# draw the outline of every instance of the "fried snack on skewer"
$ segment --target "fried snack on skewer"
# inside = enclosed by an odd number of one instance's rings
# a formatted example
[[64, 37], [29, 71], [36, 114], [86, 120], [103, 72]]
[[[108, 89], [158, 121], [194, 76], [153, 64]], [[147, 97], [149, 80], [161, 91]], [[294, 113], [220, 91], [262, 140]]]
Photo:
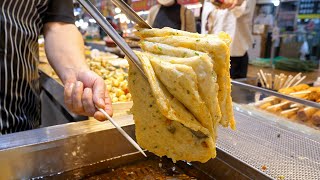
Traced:
[[278, 104], [273, 105], [266, 108], [267, 111], [272, 112], [279, 112], [283, 110], [284, 109], [286, 109], [290, 107], [290, 103], [292, 102], [289, 101], [284, 101]]
[[255, 102], [254, 106], [255, 105], [256, 106], [260, 106], [268, 102], [272, 102], [272, 104], [276, 104], [274, 103], [279, 102], [279, 99], [278, 98], [274, 96], [269, 96], [271, 97], [267, 97], [259, 101]]
[[320, 126], [320, 110], [317, 111], [317, 112], [313, 114], [311, 120], [313, 125], [318, 126]]
[[291, 118], [293, 115], [297, 115], [296, 114], [299, 109], [300, 108], [294, 108], [292, 109], [288, 109], [281, 112], [280, 115], [287, 118]]
[[304, 108], [298, 111], [297, 114], [297, 119], [304, 122], [308, 121], [317, 110], [316, 108], [311, 107], [308, 107]]
[[288, 94], [300, 91], [307, 90], [309, 87], [310, 89], [310, 86], [306, 84], [302, 84], [288, 88], [285, 88], [279, 89], [278, 93], [279, 92], [283, 94]]
[[308, 97], [308, 100], [318, 102], [319, 99], [320, 101], [320, 87], [312, 87], [307, 90], [310, 91], [310, 93]]
[[268, 103], [263, 104], [260, 106], [259, 107], [259, 108], [264, 110], [270, 106], [272, 106], [272, 103], [270, 102], [266, 102]]
[[300, 108], [304, 107], [304, 105], [296, 103], [294, 103], [290, 105], [290, 108]]

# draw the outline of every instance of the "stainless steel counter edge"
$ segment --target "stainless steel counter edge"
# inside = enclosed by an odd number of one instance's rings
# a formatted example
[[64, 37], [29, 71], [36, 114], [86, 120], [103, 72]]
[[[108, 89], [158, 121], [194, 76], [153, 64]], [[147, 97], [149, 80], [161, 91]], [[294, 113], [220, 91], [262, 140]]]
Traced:
[[[83, 135], [100, 131], [115, 129], [113, 125], [109, 121], [101, 122], [94, 120], [88, 120], [86, 121], [76, 122], [37, 129], [21, 132], [0, 136], [0, 152], [6, 150], [25, 146], [29, 146], [34, 144], [38, 144], [63, 139], [79, 135]], [[131, 115], [127, 115], [129, 116], [117, 117], [115, 119], [119, 124], [121, 126], [126, 126], [135, 124], [134, 123]]]

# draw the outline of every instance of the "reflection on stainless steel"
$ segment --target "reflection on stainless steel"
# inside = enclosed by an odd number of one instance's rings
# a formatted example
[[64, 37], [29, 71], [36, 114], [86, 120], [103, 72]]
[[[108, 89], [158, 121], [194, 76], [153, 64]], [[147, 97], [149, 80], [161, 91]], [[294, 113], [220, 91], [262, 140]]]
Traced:
[[263, 93], [267, 95], [270, 95], [278, 97], [284, 99], [301, 104], [305, 104], [304, 105], [313, 107], [318, 108], [320, 109], [320, 104], [315, 102], [310, 101], [298, 98], [297, 98], [283, 94], [273, 91], [266, 89], [251, 85], [240, 82], [233, 80], [232, 81], [232, 85], [235, 86], [241, 87], [241, 88], [254, 91]]
[[[73, 169], [105, 160], [113, 157], [120, 156], [127, 153], [136, 151], [134, 147], [126, 141], [126, 139], [115, 129], [111, 123], [100, 122], [96, 121], [81, 121], [83, 122], [72, 123], [34, 130], [18, 133], [0, 136], [0, 179], [27, 179], [33, 177], [46, 176]], [[116, 118], [117, 121], [130, 136], [134, 137], [134, 132], [132, 116], [127, 116], [120, 118]]]

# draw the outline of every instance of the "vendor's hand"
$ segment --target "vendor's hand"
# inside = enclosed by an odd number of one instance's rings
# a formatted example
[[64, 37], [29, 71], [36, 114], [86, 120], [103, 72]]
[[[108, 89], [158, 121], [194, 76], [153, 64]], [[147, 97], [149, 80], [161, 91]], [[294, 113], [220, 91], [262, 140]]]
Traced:
[[222, 2], [221, 6], [218, 7], [221, 9], [232, 9], [236, 6], [240, 6], [243, 2], [245, 0], [222, 0]]
[[104, 109], [111, 117], [113, 113], [111, 104], [111, 100], [105, 86], [103, 79], [94, 72], [89, 70], [84, 70], [86, 71], [81, 71], [77, 73], [70, 71], [68, 77], [65, 81], [64, 96], [65, 103], [68, 108], [73, 112], [80, 115], [89, 116], [94, 116], [95, 119], [102, 121], [106, 119], [104, 115], [96, 109], [95, 105], [103, 109]]

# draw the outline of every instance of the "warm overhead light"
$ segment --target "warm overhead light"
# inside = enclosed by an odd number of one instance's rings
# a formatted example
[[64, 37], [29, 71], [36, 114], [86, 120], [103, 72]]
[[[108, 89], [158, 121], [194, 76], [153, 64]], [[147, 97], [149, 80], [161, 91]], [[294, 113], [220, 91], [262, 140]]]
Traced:
[[121, 9], [116, 7], [115, 9], [115, 13], [119, 14], [120, 12], [121, 14]]
[[275, 6], [279, 6], [280, 2], [280, 0], [273, 0], [274, 7]]
[[91, 18], [89, 20], [90, 23], [96, 23], [96, 20]]
[[202, 4], [200, 3], [196, 3], [198, 4], [190, 4], [185, 6], [189, 9], [193, 9], [200, 8], [202, 7]]

